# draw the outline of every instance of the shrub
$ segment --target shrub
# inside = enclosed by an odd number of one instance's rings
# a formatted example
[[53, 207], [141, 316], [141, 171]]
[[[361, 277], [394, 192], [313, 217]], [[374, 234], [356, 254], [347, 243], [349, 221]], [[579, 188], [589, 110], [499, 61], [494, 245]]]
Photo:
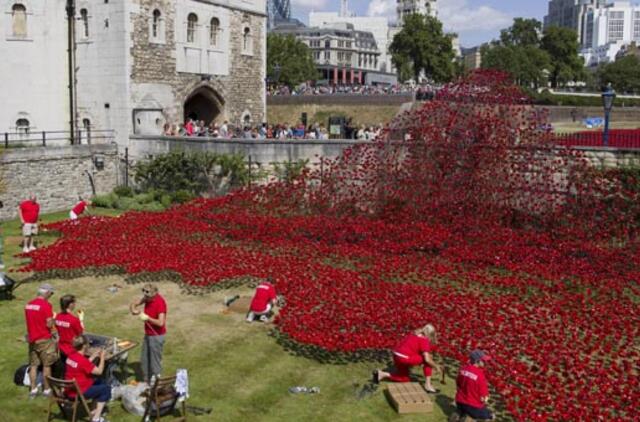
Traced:
[[113, 193], [111, 193], [104, 195], [99, 195], [95, 196], [92, 200], [93, 206], [97, 207], [108, 208], [114, 208], [115, 203], [118, 198], [118, 196]]
[[115, 201], [114, 206], [115, 208], [121, 210], [130, 210], [136, 203], [135, 199], [134, 198], [124, 197], [120, 197]]
[[131, 197], [135, 194], [134, 193], [132, 188], [127, 186], [117, 186], [113, 191], [114, 194], [120, 197]]
[[174, 192], [172, 198], [172, 202], [177, 203], [184, 203], [194, 199], [195, 196], [190, 192], [186, 190], [181, 190]]

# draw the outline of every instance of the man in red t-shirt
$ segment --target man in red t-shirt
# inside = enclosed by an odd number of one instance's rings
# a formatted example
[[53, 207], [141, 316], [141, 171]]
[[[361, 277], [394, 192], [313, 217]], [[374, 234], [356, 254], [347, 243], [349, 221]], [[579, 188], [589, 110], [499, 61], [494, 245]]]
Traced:
[[253, 322], [256, 316], [258, 316], [262, 322], [269, 322], [269, 315], [277, 300], [276, 290], [272, 283], [268, 281], [263, 281], [257, 286], [255, 294], [251, 302], [249, 311], [246, 318], [246, 322]]
[[69, 214], [71, 220], [76, 220], [80, 217], [79, 216], [83, 214], [87, 208], [87, 207], [91, 206], [91, 201], [87, 200], [83, 200], [81, 199], [72, 209]]
[[[88, 339], [83, 335], [75, 337], [72, 342], [74, 351], [65, 359], [65, 380], [75, 380], [80, 390], [85, 398], [95, 400], [96, 406], [91, 415], [91, 422], [105, 422], [101, 415], [106, 404], [111, 398], [111, 388], [99, 378], [94, 378], [94, 376], [99, 376], [103, 373], [105, 364], [105, 351], [103, 348], [100, 352], [96, 352], [88, 358], [86, 357], [87, 349], [89, 345]], [[65, 392], [68, 397], [73, 398], [77, 395], [75, 391], [70, 389]], [[99, 356], [99, 363], [97, 367], [91, 362]]]
[[[140, 319], [144, 321], [145, 335], [141, 352], [141, 364], [145, 382], [149, 383], [152, 377], [159, 377], [162, 369], [162, 356], [165, 339], [167, 306], [163, 297], [159, 294], [156, 286], [152, 284], [146, 284], [142, 290], [143, 296], [139, 301], [135, 302], [130, 305], [130, 312], [134, 315], [139, 315]], [[143, 304], [144, 306], [143, 312], [139, 309]]]
[[480, 350], [474, 350], [470, 355], [470, 362], [461, 367], [456, 381], [457, 389], [455, 400], [458, 410], [458, 417], [463, 417], [468, 416], [476, 420], [493, 420], [494, 416], [488, 409], [486, 405], [489, 399], [489, 393], [487, 380], [483, 370], [486, 361], [490, 360], [490, 357], [484, 352]]
[[19, 207], [19, 215], [22, 226], [23, 242], [23, 252], [26, 253], [30, 252], [36, 249], [34, 243], [34, 238], [38, 233], [38, 222], [40, 207], [36, 200], [36, 195], [31, 195], [29, 200], [26, 200], [21, 203]]
[[30, 398], [35, 398], [38, 393], [38, 387], [36, 383], [38, 366], [42, 365], [43, 370], [44, 386], [43, 395], [48, 396], [52, 393], [46, 376], [51, 376], [51, 367], [58, 359], [57, 348], [52, 335], [54, 324], [54, 314], [51, 305], [48, 300], [54, 293], [54, 288], [49, 284], [42, 284], [38, 290], [37, 297], [25, 305], [25, 316], [28, 335], [29, 351], [29, 377], [31, 390], [30, 393]]
[[73, 313], [75, 308], [76, 300], [75, 296], [71, 295], [65, 295], [60, 298], [61, 313], [60, 313], [55, 316], [55, 325], [58, 332], [58, 347], [64, 358], [76, 352], [75, 351], [72, 342], [74, 338], [82, 334], [84, 329], [82, 321], [84, 313], [79, 313], [79, 317], [76, 317]]

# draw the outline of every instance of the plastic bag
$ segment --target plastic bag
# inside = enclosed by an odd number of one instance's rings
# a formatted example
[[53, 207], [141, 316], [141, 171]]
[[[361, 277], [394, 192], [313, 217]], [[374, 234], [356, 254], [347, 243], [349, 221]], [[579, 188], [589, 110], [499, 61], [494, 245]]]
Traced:
[[123, 386], [121, 390], [122, 396], [122, 402], [123, 406], [129, 413], [140, 416], [143, 416], [145, 411], [146, 398], [142, 396], [142, 393], [149, 388], [148, 383], [138, 383], [140, 384]]

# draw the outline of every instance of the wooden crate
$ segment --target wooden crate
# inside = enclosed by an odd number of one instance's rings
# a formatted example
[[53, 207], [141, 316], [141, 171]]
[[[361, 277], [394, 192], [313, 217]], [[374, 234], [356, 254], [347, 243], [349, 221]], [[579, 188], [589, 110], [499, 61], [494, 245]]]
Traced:
[[422, 413], [429, 413], [433, 411], [433, 405], [432, 401], [420, 383], [395, 383], [389, 385], [385, 392], [389, 401], [392, 406], [399, 414]]

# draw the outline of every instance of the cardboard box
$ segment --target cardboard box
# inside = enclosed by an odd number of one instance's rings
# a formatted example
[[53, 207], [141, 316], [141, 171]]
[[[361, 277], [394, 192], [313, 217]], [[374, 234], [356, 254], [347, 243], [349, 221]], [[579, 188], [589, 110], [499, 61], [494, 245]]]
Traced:
[[420, 383], [395, 383], [389, 385], [385, 392], [390, 403], [395, 410], [400, 414], [423, 413], [431, 413], [433, 410], [433, 403], [431, 399]]

